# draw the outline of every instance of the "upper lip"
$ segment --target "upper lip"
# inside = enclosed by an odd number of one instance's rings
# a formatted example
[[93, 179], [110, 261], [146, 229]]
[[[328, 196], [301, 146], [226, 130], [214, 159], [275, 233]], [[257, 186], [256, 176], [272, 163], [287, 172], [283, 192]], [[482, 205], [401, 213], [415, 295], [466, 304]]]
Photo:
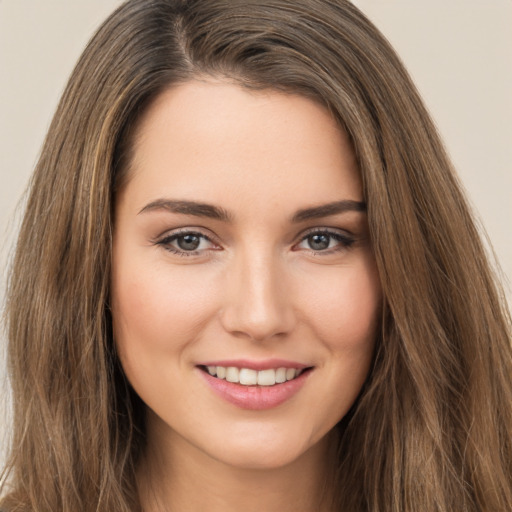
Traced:
[[281, 359], [252, 360], [244, 359], [233, 359], [231, 360], [210, 360], [199, 363], [198, 366], [215, 366], [228, 367], [245, 368], [259, 371], [268, 369], [285, 368], [304, 369], [313, 366], [293, 361]]

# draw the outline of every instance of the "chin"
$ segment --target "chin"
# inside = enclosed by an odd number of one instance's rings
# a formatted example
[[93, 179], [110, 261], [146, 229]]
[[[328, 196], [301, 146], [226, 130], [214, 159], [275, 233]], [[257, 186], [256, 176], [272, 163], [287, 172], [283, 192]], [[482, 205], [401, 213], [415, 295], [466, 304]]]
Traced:
[[222, 453], [210, 454], [220, 462], [239, 469], [250, 470], [276, 470], [299, 462], [305, 457], [313, 457], [317, 454], [324, 454], [328, 436], [314, 443], [309, 442], [307, 443], [302, 442], [289, 436], [284, 437], [279, 436], [269, 439], [247, 442], [229, 443], [225, 443], [225, 448]]

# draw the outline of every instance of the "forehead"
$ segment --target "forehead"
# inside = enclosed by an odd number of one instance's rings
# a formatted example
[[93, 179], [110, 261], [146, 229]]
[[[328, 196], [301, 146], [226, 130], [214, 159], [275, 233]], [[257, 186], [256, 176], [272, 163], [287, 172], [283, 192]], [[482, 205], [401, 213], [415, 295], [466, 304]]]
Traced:
[[267, 204], [302, 203], [296, 207], [303, 207], [305, 201], [313, 204], [348, 199], [360, 200], [362, 196], [361, 183], [353, 151], [346, 135], [327, 110], [319, 104], [302, 96], [269, 90], [255, 92], [227, 82], [191, 81], [165, 91], [156, 99], [142, 117], [135, 133], [131, 174], [126, 189], [133, 201], [139, 203], [160, 197], [199, 200], [215, 204], [229, 201], [233, 207], [242, 206], [248, 202], [263, 202]]

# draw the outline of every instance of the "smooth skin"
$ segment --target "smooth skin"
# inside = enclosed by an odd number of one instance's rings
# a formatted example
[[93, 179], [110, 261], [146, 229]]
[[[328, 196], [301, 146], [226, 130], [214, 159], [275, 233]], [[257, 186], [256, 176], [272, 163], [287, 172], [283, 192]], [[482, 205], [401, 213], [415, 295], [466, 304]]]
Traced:
[[[272, 91], [248, 91], [227, 81], [193, 80], [162, 93], [144, 115], [136, 131], [129, 179], [116, 198], [112, 285], [112, 309], [115, 339], [125, 374], [147, 407], [148, 448], [139, 472], [142, 504], [146, 512], [165, 510], [207, 511], [285, 511], [328, 510], [320, 495], [327, 475], [332, 430], [353, 404], [367, 376], [371, 364], [381, 304], [381, 289], [369, 238], [360, 177], [349, 140], [324, 107], [304, 97]], [[274, 358], [297, 362], [312, 368], [301, 389], [281, 405], [265, 410], [248, 410], [236, 406], [214, 393], [202, 374], [201, 362], [240, 359], [259, 362]]]

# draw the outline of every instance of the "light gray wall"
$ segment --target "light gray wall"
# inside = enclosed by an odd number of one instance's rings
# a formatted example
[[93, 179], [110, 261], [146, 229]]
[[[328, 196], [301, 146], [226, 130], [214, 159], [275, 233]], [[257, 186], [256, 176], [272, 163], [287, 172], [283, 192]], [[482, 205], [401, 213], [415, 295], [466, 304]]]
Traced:
[[[512, 124], [512, 0], [353, 0], [377, 25], [395, 46], [415, 80], [443, 136], [472, 202], [489, 234], [509, 281], [512, 276]], [[6, 262], [19, 221], [16, 206], [26, 184], [60, 94], [76, 60], [96, 26], [121, 1], [115, 0], [0, 0], [0, 270], [0, 301], [3, 295]], [[8, 423], [0, 407], [0, 438]], [[4, 374], [0, 351], [0, 383]]]

